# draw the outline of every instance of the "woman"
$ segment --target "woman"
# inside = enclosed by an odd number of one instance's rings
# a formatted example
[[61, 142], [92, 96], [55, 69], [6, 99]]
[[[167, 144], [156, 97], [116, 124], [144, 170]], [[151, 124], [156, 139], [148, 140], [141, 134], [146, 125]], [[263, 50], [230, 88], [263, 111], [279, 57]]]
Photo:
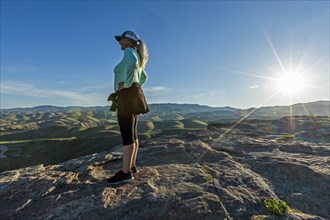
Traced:
[[106, 181], [111, 184], [116, 184], [130, 181], [134, 178], [132, 174], [138, 172], [136, 165], [136, 160], [139, 144], [137, 132], [138, 114], [144, 114], [148, 112], [148, 107], [141, 87], [147, 79], [147, 75], [144, 69], [148, 59], [147, 47], [137, 34], [132, 31], [125, 31], [121, 36], [114, 36], [121, 46], [121, 48], [124, 52], [124, 56], [120, 63], [114, 68], [115, 77], [114, 82], [115, 93], [118, 97], [117, 116], [121, 134], [123, 141], [123, 165], [122, 170], [118, 171], [115, 175]]

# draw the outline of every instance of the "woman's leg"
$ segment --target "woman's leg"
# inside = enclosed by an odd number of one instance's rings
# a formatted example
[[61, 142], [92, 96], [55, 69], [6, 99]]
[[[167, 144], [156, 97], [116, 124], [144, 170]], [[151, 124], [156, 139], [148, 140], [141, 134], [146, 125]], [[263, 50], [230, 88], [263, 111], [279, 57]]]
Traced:
[[131, 167], [136, 167], [136, 162], [137, 154], [139, 146], [138, 135], [137, 131], [138, 119], [138, 115], [134, 115], [134, 119], [133, 130], [134, 134], [133, 135], [135, 141], [134, 141], [133, 145], [134, 149], [133, 147], [133, 153], [131, 163]]
[[132, 145], [127, 145], [123, 146], [123, 166], [122, 171], [125, 173], [129, 173], [131, 170], [131, 166], [132, 168], [131, 162], [133, 158], [134, 146], [134, 144], [130, 144]]
[[118, 121], [123, 142], [123, 166], [122, 171], [125, 173], [129, 173], [132, 166], [131, 164], [133, 156], [134, 150], [134, 119], [135, 121], [134, 115], [128, 112], [118, 110]]
[[131, 163], [131, 167], [136, 167], [136, 162], [137, 154], [139, 146], [139, 142], [137, 139], [136, 142], [133, 144], [134, 146], [133, 154]]

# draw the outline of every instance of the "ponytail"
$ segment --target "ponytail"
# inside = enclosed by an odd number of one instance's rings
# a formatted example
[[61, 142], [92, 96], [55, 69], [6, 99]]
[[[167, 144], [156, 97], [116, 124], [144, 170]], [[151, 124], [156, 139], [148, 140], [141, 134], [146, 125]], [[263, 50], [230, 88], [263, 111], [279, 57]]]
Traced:
[[136, 48], [138, 53], [140, 57], [140, 67], [145, 68], [146, 64], [148, 60], [148, 50], [146, 45], [142, 40], [138, 40]]

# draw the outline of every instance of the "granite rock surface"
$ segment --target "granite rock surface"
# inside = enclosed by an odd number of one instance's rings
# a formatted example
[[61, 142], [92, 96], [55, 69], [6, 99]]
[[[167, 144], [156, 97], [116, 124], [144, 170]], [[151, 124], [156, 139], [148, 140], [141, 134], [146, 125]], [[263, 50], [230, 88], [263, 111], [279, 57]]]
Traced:
[[[0, 175], [0, 219], [254, 219], [330, 219], [329, 165], [330, 155], [330, 142], [312, 142], [293, 137], [287, 133], [275, 132], [266, 129], [265, 122], [255, 122], [238, 126], [229, 126], [222, 124], [214, 124], [207, 130], [192, 131], [181, 135], [173, 135], [142, 141], [138, 156], [139, 173], [135, 174], [132, 182], [115, 186], [107, 185], [106, 180], [121, 168], [122, 158], [120, 145], [113, 150], [86, 156], [55, 165], [41, 165], [3, 172]], [[277, 216], [266, 209], [264, 199], [275, 198], [285, 201], [290, 208], [288, 213], [283, 217]]]

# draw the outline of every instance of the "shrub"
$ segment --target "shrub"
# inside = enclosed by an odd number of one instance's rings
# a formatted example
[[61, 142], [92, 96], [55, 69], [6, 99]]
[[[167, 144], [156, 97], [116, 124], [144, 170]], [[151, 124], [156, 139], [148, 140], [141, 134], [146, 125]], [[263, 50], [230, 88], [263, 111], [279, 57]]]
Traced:
[[284, 201], [278, 199], [272, 198], [273, 199], [264, 200], [264, 203], [267, 209], [271, 212], [278, 215], [283, 215], [287, 212], [289, 207], [288, 206]]

